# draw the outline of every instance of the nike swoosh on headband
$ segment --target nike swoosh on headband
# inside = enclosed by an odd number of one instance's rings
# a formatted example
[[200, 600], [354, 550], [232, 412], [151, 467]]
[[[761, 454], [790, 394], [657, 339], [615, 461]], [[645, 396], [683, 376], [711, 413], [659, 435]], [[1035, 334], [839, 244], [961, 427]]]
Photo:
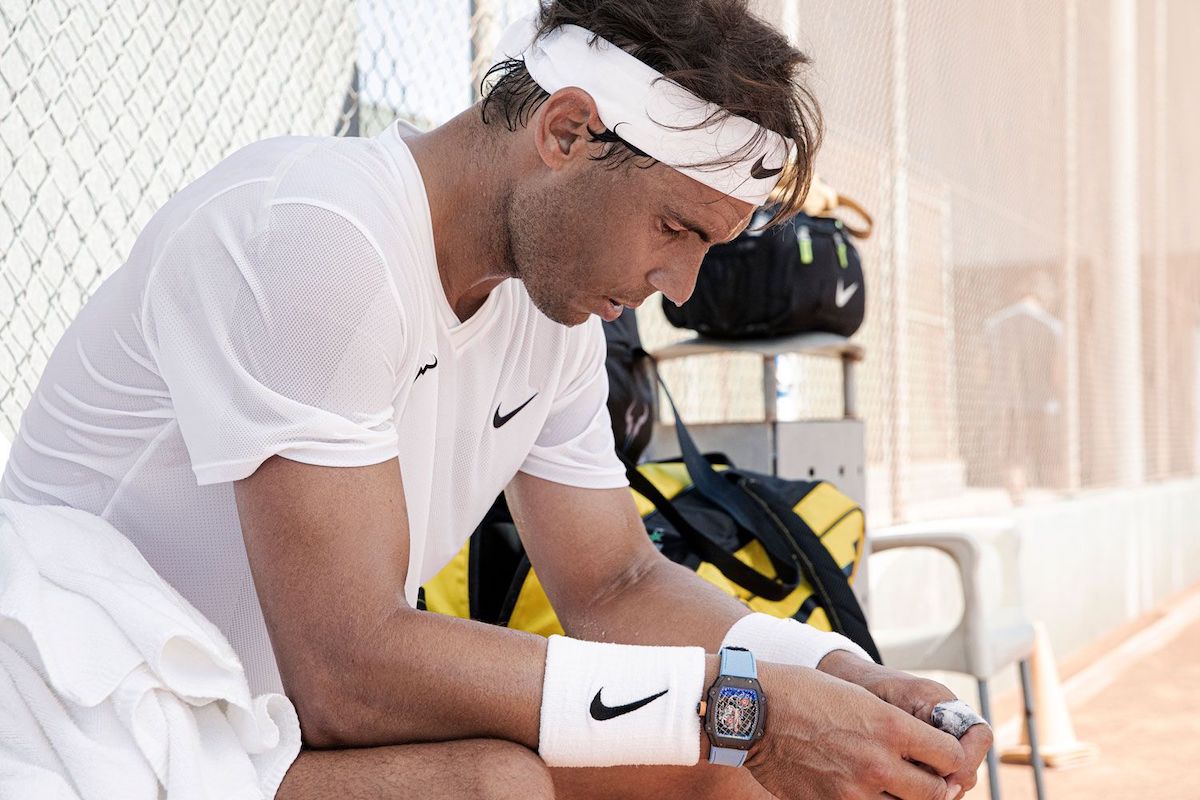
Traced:
[[[601, 122], [630, 144], [669, 167], [728, 196], [758, 206], [765, 202], [796, 147], [791, 141], [749, 119], [733, 113], [702, 98], [608, 40], [587, 29], [566, 23], [540, 35], [539, 14], [535, 12], [516, 20], [505, 30], [496, 49], [497, 59], [522, 58], [529, 76], [549, 94], [570, 86], [580, 88], [593, 98]], [[754, 152], [782, 165], [777, 169], [764, 167], [746, 147], [753, 142]]]
[[668, 693], [669, 690], [664, 690], [658, 693], [634, 702], [618, 706], [612, 707], [605, 705], [601, 699], [602, 688], [596, 694], [591, 702], [590, 711], [592, 718], [598, 721], [606, 721], [636, 711]]
[[536, 391], [531, 397], [515, 409], [507, 414], [501, 415], [499, 406], [498, 405], [493, 418], [493, 427], [497, 429], [503, 426], [537, 397]]
[[782, 172], [783, 166], [772, 169], [764, 167], [763, 163], [765, 156], [760, 156], [756, 162], [750, 167], [750, 175], [755, 179], [766, 179], [777, 175]]

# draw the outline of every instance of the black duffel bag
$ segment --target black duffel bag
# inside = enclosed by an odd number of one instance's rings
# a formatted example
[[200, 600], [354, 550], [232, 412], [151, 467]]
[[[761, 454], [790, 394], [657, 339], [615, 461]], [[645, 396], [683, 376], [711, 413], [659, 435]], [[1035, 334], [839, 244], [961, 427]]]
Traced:
[[607, 347], [606, 369], [608, 374], [609, 392], [607, 404], [611, 419], [616, 450], [629, 461], [638, 462], [649, 444], [657, 416], [657, 389], [653, 360], [642, 347], [636, 314], [631, 308], [613, 321], [603, 323]]
[[663, 297], [663, 310], [668, 321], [676, 327], [690, 329], [708, 337], [722, 339], [768, 338], [815, 331], [851, 336], [862, 324], [865, 313], [865, 287], [861, 259], [843, 222], [831, 217], [816, 217], [801, 213], [785, 224], [769, 230], [755, 230], [762, 220], [769, 219], [774, 209], [767, 208], [757, 211], [752, 225], [733, 241], [712, 247], [705, 256], [692, 297], [680, 307]]
[[[824, 481], [793, 481], [734, 468], [722, 455], [703, 455], [672, 404], [681, 457], [672, 461], [637, 465], [624, 458], [627, 474], [650, 538], [668, 559], [697, 572], [703, 579], [744, 601], [751, 609], [783, 618], [788, 617], [848, 636], [879, 663], [880, 656], [850, 582], [862, 557], [865, 533], [862, 509]], [[420, 590], [418, 608], [520, 629], [547, 636], [564, 630], [531, 566], [502, 495], [458, 555]]]

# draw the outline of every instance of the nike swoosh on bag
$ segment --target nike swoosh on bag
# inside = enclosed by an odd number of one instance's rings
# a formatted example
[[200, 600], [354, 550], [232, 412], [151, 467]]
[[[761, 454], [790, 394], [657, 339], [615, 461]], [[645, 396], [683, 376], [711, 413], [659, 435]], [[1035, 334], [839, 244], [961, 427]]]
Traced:
[[509, 421], [518, 413], [537, 397], [537, 392], [531, 397], [515, 409], [507, 414], [501, 415], [499, 405], [495, 412], [492, 423], [494, 428], [498, 429], [504, 425]]
[[844, 286], [843, 282], [840, 278], [837, 284], [835, 296], [835, 305], [839, 308], [845, 307], [850, 300], [857, 291], [859, 287], [859, 283], [853, 283], [848, 287]]
[[782, 170], [782, 166], [774, 169], [764, 168], [763, 161], [766, 156], [762, 156], [751, 167], [750, 172], [751, 176], [756, 179], [763, 179], [772, 177], [779, 174]]
[[598, 721], [606, 721], [635, 711], [645, 706], [666, 694], [670, 690], [665, 690], [653, 695], [634, 702], [614, 707], [610, 707], [604, 704], [601, 699], [602, 688], [596, 694], [591, 703], [590, 712], [592, 718]]

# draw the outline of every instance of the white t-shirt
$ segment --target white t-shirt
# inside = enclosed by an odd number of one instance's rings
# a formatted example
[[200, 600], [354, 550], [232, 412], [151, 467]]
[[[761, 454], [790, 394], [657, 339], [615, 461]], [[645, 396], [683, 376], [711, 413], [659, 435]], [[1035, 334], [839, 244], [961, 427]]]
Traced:
[[500, 284], [471, 318], [459, 323], [444, 295], [437, 270], [430, 213], [422, 178], [395, 125], [375, 139], [285, 137], [262, 141], [238, 151], [169, 200], [140, 234], [126, 263], [102, 284], [58, 343], [27, 409], [0, 485], [0, 496], [31, 503], [67, 505], [101, 515], [129, 538], [158, 572], [224, 632], [241, 658], [254, 693], [283, 690], [245, 552], [231, 482], [248, 476], [271, 454], [321, 466], [362, 466], [399, 457], [411, 530], [406, 599], [415, 604], [418, 588], [450, 560], [518, 470], [559, 483], [596, 489], [625, 486], [624, 471], [613, 451], [600, 320], [569, 329], [540, 314], [517, 279]]

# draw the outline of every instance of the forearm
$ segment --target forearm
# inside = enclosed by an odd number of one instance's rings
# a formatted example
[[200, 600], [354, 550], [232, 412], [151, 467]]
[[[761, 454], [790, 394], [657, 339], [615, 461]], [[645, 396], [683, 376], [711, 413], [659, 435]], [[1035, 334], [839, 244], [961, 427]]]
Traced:
[[826, 673], [858, 685], [865, 686], [868, 681], [875, 677], [878, 673], [880, 666], [873, 661], [867, 660], [852, 652], [845, 650], [836, 650], [829, 652], [820, 662], [817, 668]]
[[[687, 568], [658, 555], [646, 569], [633, 573], [636, 578], [620, 582], [602, 598], [580, 605], [578, 609], [559, 610], [560, 618], [569, 634], [583, 638], [639, 644], [678, 645], [697, 645], [714, 654], [726, 640], [731, 628], [751, 612], [744, 604]], [[854, 647], [843, 639], [790, 621], [779, 635], [772, 627], [763, 632], [761, 625], [754, 625], [759, 641], [768, 636], [770, 643], [761, 659], [814, 667], [855, 683], [864, 670], [875, 665], [864, 656], [839, 647], [838, 641]], [[740, 640], [733, 643], [758, 651], [758, 646]]]
[[[299, 710], [306, 743], [312, 748], [359, 747], [474, 738], [497, 738], [516, 742], [538, 751], [548, 640], [526, 633], [447, 616], [405, 609], [376, 630], [365, 653], [346, 658], [329, 669], [339, 679], [322, 690], [317, 703], [306, 703], [303, 695], [288, 691]], [[712, 683], [719, 669], [717, 656], [705, 655], [703, 687]], [[707, 737], [698, 730], [701, 759], [707, 756]]]
[[309, 658], [324, 662], [319, 670], [307, 665], [303, 674], [323, 673], [324, 680], [309, 679], [294, 687], [285, 664], [281, 663], [289, 696], [297, 706], [306, 742], [315, 747], [369, 746], [475, 738], [503, 738], [537, 749], [546, 639], [531, 634], [403, 607], [393, 612], [345, 651], [322, 652], [321, 643], [314, 643]]
[[688, 646], [702, 646], [708, 654], [717, 652], [726, 633], [735, 622], [750, 612], [741, 602], [686, 568], [656, 554], [640, 569], [630, 573], [631, 577], [617, 583], [601, 597], [555, 609], [567, 633], [577, 638], [633, 644]]

